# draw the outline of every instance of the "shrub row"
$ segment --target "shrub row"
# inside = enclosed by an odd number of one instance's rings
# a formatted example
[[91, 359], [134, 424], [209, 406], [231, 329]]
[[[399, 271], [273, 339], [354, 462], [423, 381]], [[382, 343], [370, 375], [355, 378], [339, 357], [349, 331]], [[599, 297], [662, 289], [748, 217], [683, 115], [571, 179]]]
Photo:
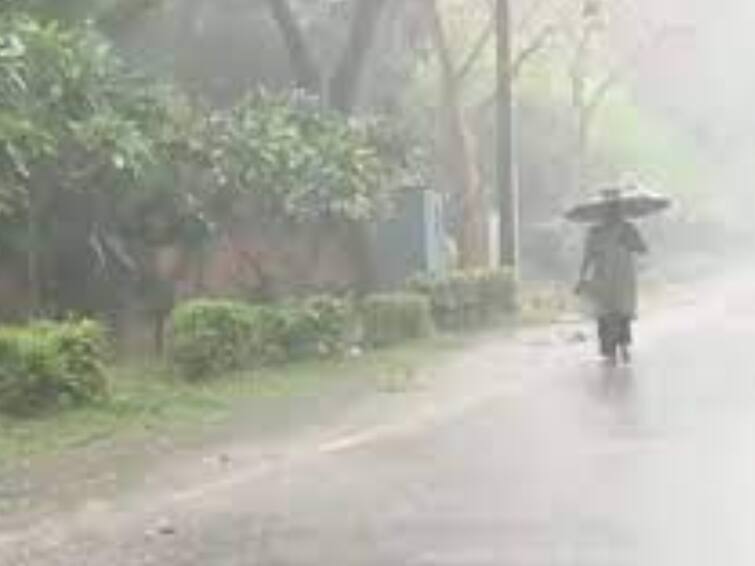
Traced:
[[[356, 306], [351, 301], [330, 297], [318, 297], [272, 305], [259, 305], [223, 300], [198, 300], [185, 303], [174, 310], [170, 323], [170, 360], [183, 377], [196, 380], [288, 361], [336, 354], [358, 344], [375, 349], [429, 336], [436, 325], [449, 329], [461, 329], [488, 321], [515, 309], [514, 281], [506, 271], [482, 272], [457, 273], [446, 279], [416, 279], [410, 286], [411, 292], [369, 296]], [[107, 397], [106, 363], [109, 348], [104, 328], [94, 321], [56, 322], [47, 321], [20, 327], [0, 327], [0, 412], [21, 415], [96, 402]]]
[[516, 282], [510, 270], [477, 270], [456, 272], [446, 277], [421, 276], [413, 279], [408, 286], [411, 291], [426, 296], [430, 302], [434, 321], [439, 328], [446, 330], [460, 330], [482, 326], [494, 322], [505, 315], [514, 313], [517, 309]]
[[356, 306], [345, 300], [329, 297], [312, 298], [302, 301], [270, 305], [259, 305], [223, 300], [202, 300], [185, 303], [174, 311], [171, 322], [170, 359], [180, 374], [189, 379], [200, 379], [287, 361], [337, 353], [355, 344], [373, 348], [385, 347], [428, 336], [435, 326], [445, 329], [457, 330], [481, 326], [515, 310], [515, 283], [509, 271], [476, 271], [455, 273], [444, 279], [419, 278], [410, 283], [408, 292], [369, 296]]
[[425, 336], [430, 332], [432, 326], [429, 301], [423, 296], [406, 294], [371, 296], [357, 307], [349, 301], [330, 297], [318, 297], [305, 300], [274, 305], [258, 305], [222, 300], [202, 300], [185, 303], [174, 311], [171, 322], [170, 359], [180, 374], [189, 379], [201, 379], [236, 371], [295, 360], [336, 354], [359, 342], [371, 347], [382, 347]]
[[105, 331], [101, 325], [92, 321], [58, 323], [52, 322], [41, 322], [22, 327], [0, 327], [0, 412], [16, 415], [25, 415], [72, 406], [89, 404], [107, 397], [107, 384], [105, 368], [108, 349]]
[[174, 311], [171, 322], [170, 359], [182, 375], [192, 380], [285, 361], [335, 353], [344, 347], [352, 318], [348, 302], [330, 297], [316, 297], [301, 302], [276, 305], [256, 305], [239, 302], [219, 300], [202, 300], [187, 302]]
[[394, 294], [376, 295], [366, 298], [361, 307], [361, 324], [365, 345], [373, 347], [384, 347], [415, 339], [427, 337], [432, 333], [433, 327], [430, 301], [424, 295], [408, 293], [398, 293]]

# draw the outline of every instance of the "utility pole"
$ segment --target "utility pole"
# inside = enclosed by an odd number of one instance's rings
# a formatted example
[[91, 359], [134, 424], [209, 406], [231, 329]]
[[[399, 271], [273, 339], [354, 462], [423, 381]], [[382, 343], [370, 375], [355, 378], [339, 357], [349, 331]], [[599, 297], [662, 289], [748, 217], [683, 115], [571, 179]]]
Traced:
[[500, 223], [500, 266], [513, 270], [516, 276], [519, 266], [519, 200], [514, 151], [514, 119], [512, 78], [511, 17], [509, 0], [497, 0], [496, 28], [497, 32], [497, 182], [499, 201]]

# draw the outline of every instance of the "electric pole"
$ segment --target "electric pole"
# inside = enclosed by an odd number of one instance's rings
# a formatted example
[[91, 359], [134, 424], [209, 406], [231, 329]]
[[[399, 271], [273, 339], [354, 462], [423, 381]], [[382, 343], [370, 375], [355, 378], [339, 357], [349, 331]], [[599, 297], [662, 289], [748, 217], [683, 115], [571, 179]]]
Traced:
[[514, 144], [514, 119], [511, 58], [511, 18], [509, 0], [497, 0], [496, 26], [497, 30], [497, 182], [499, 201], [500, 225], [500, 265], [513, 270], [517, 274], [519, 263], [519, 199], [515, 167]]

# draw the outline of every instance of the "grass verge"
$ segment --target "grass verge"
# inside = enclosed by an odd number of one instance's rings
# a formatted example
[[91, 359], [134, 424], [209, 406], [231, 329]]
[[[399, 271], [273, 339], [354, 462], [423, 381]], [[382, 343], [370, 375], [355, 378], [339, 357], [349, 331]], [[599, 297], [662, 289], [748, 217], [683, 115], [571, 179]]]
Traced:
[[327, 395], [339, 384], [361, 387], [367, 392], [381, 390], [393, 374], [438, 364], [469, 342], [468, 338], [444, 336], [393, 349], [368, 353], [348, 360], [310, 362], [228, 376], [201, 384], [189, 384], [172, 375], [166, 368], [154, 363], [133, 363], [116, 368], [111, 375], [111, 400], [92, 407], [51, 414], [46, 417], [26, 420], [0, 417], [0, 465], [14, 465], [43, 456], [52, 456], [100, 444], [192, 431], [202, 427], [220, 426], [229, 422], [252, 401], [263, 403], [267, 400], [300, 396]]

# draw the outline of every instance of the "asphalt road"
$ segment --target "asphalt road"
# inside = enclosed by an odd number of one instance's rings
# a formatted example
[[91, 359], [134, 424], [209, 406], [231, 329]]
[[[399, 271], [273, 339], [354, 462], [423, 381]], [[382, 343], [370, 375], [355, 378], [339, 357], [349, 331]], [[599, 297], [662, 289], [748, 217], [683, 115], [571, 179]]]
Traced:
[[0, 533], [0, 563], [4, 566], [284, 566], [519, 565], [558, 566], [735, 566], [755, 563], [755, 291], [719, 292], [646, 319], [638, 328], [639, 342], [632, 367], [605, 369], [592, 357], [592, 345], [570, 340], [572, 329], [528, 332], [513, 342], [486, 341], [434, 375], [420, 376], [416, 387], [352, 408], [330, 424], [271, 446], [230, 446], [216, 462], [169, 462], [146, 487], [116, 497], [83, 502], [79, 509]]

